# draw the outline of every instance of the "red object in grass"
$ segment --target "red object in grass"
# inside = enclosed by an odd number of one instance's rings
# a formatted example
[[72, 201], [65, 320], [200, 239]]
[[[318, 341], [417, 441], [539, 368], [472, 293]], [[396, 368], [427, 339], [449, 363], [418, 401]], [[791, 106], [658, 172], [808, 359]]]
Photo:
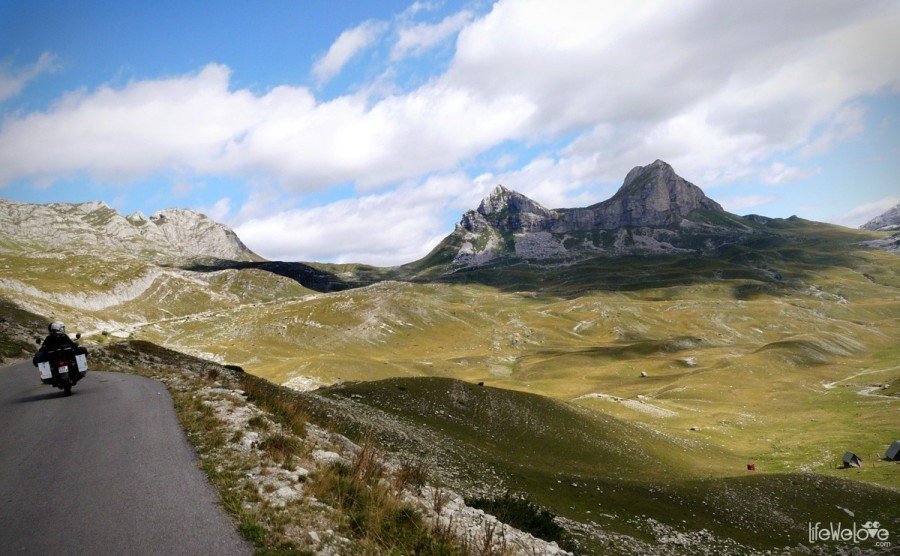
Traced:
[[755, 471], [756, 467], [755, 468], [755, 463], [748, 463], [747, 466], [747, 470], [750, 471]]

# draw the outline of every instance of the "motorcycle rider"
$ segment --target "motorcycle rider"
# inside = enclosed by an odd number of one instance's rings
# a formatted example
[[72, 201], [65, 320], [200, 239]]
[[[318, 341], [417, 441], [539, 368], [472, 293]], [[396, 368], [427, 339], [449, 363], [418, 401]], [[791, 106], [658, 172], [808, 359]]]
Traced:
[[40, 348], [33, 358], [33, 365], [36, 367], [40, 361], [43, 361], [47, 352], [69, 347], [76, 348], [77, 344], [69, 338], [65, 331], [65, 325], [60, 321], [55, 321], [48, 325], [49, 334], [44, 340]]

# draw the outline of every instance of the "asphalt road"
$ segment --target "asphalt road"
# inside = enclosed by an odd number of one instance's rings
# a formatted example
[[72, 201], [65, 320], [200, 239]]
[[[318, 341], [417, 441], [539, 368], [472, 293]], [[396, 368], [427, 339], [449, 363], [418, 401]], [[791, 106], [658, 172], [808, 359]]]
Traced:
[[72, 397], [62, 397], [62, 391], [40, 383], [36, 369], [28, 362], [0, 369], [0, 551], [4, 554], [251, 554], [251, 546], [241, 539], [224, 510], [217, 504], [218, 494], [197, 465], [197, 456], [179, 425], [170, 397], [163, 383], [134, 375], [92, 372], [74, 387]]

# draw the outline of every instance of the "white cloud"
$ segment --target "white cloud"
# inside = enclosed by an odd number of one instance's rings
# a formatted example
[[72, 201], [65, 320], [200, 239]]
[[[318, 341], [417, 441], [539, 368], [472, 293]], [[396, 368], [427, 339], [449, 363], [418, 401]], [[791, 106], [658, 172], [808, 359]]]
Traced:
[[823, 154], [831, 150], [835, 144], [861, 133], [865, 130], [865, 122], [866, 108], [858, 104], [852, 104], [842, 108], [830, 119], [825, 128], [816, 138], [801, 148], [799, 154], [802, 159]]
[[44, 51], [40, 56], [36, 62], [24, 68], [17, 70], [13, 70], [10, 63], [0, 64], [0, 103], [16, 96], [21, 92], [28, 83], [44, 73], [50, 72], [55, 69], [55, 55]]
[[34, 112], [18, 117], [8, 117], [0, 130], [0, 184], [24, 177], [51, 178], [82, 172], [101, 180], [114, 182], [131, 180], [165, 170], [192, 170], [200, 173], [214, 171], [229, 141], [245, 131], [259, 110], [258, 100], [248, 91], [228, 92], [229, 71], [225, 66], [209, 65], [197, 74], [174, 78], [132, 82], [120, 90], [105, 86], [92, 93], [78, 91], [66, 95], [45, 112]]
[[283, 260], [325, 260], [339, 262], [361, 262], [383, 265], [395, 265], [413, 261], [427, 254], [447, 233], [444, 210], [462, 205], [470, 206], [476, 204], [479, 194], [464, 174], [433, 176], [420, 185], [404, 185], [388, 192], [341, 200], [317, 207], [276, 212], [247, 221], [237, 227], [236, 232], [251, 249], [267, 258]]
[[383, 23], [374, 21], [367, 21], [359, 26], [343, 31], [330, 47], [326, 54], [316, 61], [311, 71], [319, 84], [325, 83], [339, 74], [344, 67], [353, 57], [372, 45], [385, 28]]
[[406, 95], [390, 96], [373, 104], [361, 96], [345, 96], [320, 104], [306, 87], [280, 86], [260, 96], [246, 90], [229, 90], [229, 68], [211, 64], [196, 74], [156, 80], [136, 81], [118, 89], [106, 86], [94, 92], [75, 92], [64, 97], [47, 111], [7, 118], [0, 129], [0, 185], [22, 178], [47, 179], [83, 173], [101, 181], [124, 182], [160, 172], [230, 175], [276, 181], [289, 190], [309, 190], [353, 180], [365, 188], [453, 166], [496, 143], [512, 137], [535, 108], [516, 95], [484, 99], [471, 91], [432, 82]]
[[890, 196], [875, 201], [857, 206], [843, 214], [836, 215], [828, 219], [828, 221], [837, 224], [854, 228], [866, 223], [873, 218], [880, 215], [896, 205], [900, 204], [900, 197]]
[[[593, 166], [573, 157], [558, 159], [547, 156], [541, 156], [534, 159], [520, 169], [504, 172], [499, 174], [487, 173], [477, 177], [475, 181], [480, 187], [480, 191], [486, 194], [495, 184], [502, 184], [526, 195], [548, 208], [562, 208], [584, 206], [604, 200], [613, 194], [611, 190], [585, 189], [588, 185], [596, 185], [592, 179]], [[624, 172], [620, 171], [619, 181], [624, 177]]]
[[457, 54], [447, 78], [489, 94], [514, 89], [539, 107], [527, 130], [539, 135], [581, 128], [600, 129], [599, 135], [588, 134], [570, 148], [570, 155], [601, 158], [596, 175], [611, 179], [608, 168], [621, 169], [663, 158], [708, 186], [758, 174], [772, 154], [789, 151], [814, 140], [817, 128], [859, 95], [881, 91], [900, 83], [900, 66], [894, 62], [900, 39], [891, 29], [900, 24], [900, 10], [896, 4], [754, 2], [741, 4], [713, 2], [577, 3], [504, 2], [497, 3], [491, 13], [463, 29], [457, 41]]
[[821, 169], [815, 168], [806, 168], [791, 166], [779, 161], [774, 162], [762, 173], [761, 178], [764, 183], [770, 185], [780, 185], [792, 183], [804, 180], [819, 173]]
[[409, 18], [421, 12], [432, 11], [440, 7], [440, 2], [422, 1], [416, 1], [401, 13], [401, 18]]
[[246, 199], [237, 211], [230, 216], [226, 222], [234, 227], [250, 220], [262, 218], [270, 216], [278, 212], [288, 210], [295, 204], [279, 190], [272, 187], [257, 187], [248, 194]]
[[448, 16], [438, 23], [434, 24], [421, 23], [414, 25], [401, 27], [398, 31], [398, 38], [391, 51], [391, 59], [396, 61], [413, 56], [418, 56], [442, 43], [457, 33], [473, 19], [473, 13], [464, 10]]
[[747, 196], [725, 197], [718, 200], [727, 211], [737, 213], [746, 209], [767, 204], [778, 199], [776, 196], [768, 195], [749, 195]]
[[213, 220], [220, 222], [225, 221], [229, 215], [231, 210], [231, 201], [228, 197], [220, 199], [211, 206], [204, 208], [200, 208], [199, 211]]

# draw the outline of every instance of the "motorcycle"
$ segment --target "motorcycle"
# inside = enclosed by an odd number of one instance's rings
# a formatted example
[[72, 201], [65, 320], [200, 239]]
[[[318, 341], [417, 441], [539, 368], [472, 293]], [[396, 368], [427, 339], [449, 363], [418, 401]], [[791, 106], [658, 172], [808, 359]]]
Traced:
[[[39, 351], [35, 358], [40, 375], [41, 382], [63, 390], [66, 396], [71, 395], [72, 388], [80, 380], [86, 376], [88, 370], [87, 359], [87, 350], [76, 343], [74, 345], [46, 351]], [[37, 337], [35, 339], [38, 344], [42, 344], [41, 338]], [[80, 333], [76, 335], [76, 340], [80, 339]]]

